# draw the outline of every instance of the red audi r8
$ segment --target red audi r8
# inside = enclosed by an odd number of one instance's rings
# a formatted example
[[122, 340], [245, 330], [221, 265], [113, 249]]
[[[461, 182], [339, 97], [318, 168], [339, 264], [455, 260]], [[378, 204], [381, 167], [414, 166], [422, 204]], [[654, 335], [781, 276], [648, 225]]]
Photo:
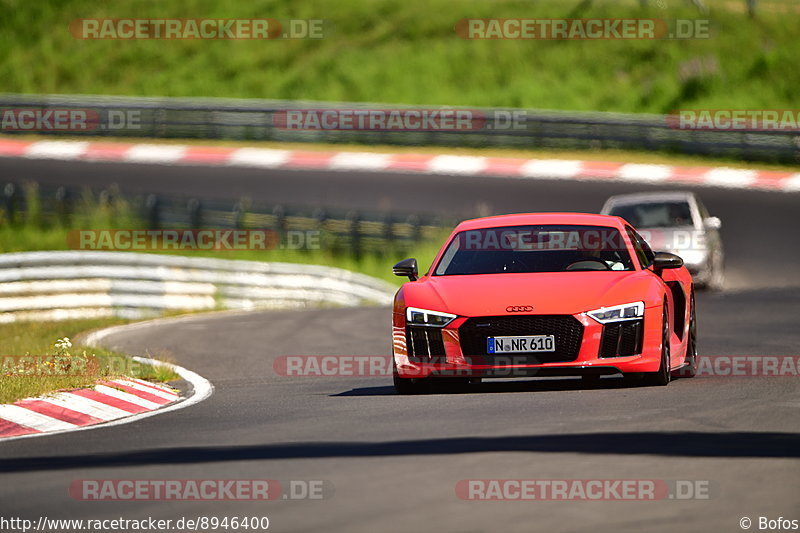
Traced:
[[456, 227], [426, 273], [419, 278], [416, 259], [407, 259], [393, 266], [394, 274], [410, 278], [395, 295], [393, 310], [394, 387], [400, 395], [424, 392], [431, 383], [477, 381], [486, 377], [514, 377], [579, 375], [589, 382], [604, 374], [634, 375], [653, 385], [667, 385], [673, 374], [690, 377], [696, 373], [697, 332], [692, 278], [679, 256], [663, 252], [654, 253], [643, 238], [623, 219], [612, 216], [570, 213], [541, 213], [497, 216], [464, 221]]

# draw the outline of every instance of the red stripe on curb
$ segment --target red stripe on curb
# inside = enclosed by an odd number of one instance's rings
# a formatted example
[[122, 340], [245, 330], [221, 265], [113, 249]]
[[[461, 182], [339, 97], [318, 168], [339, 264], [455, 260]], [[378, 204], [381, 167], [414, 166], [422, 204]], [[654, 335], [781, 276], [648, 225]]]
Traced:
[[156, 395], [122, 384], [115, 382], [105, 381], [101, 381], [100, 384], [115, 388], [122, 389], [123, 391], [149, 401], [162, 405], [169, 403], [173, 401]]
[[28, 147], [33, 143], [28, 141], [4, 140], [0, 140], [0, 155], [5, 156], [23, 156], [26, 154]]
[[81, 159], [90, 160], [97, 160], [118, 161], [123, 160], [128, 151], [135, 145], [118, 143], [93, 142], [89, 144]]
[[785, 180], [794, 174], [790, 172], [765, 171], [763, 172], [759, 172], [755, 177], [756, 181], [754, 183], [755, 187], [766, 189], [782, 189], [785, 185]]
[[133, 378], [129, 378], [128, 381], [131, 381], [141, 385], [146, 386], [155, 390], [173, 395], [174, 395], [176, 399], [179, 395], [177, 392], [166, 387], [161, 387], [154, 384], [150, 382], [144, 380]]
[[624, 164], [616, 162], [590, 161], [581, 161], [581, 168], [574, 177], [594, 179], [599, 179], [614, 178], [618, 176], [619, 171]]
[[671, 182], [677, 182], [691, 184], [703, 184], [705, 174], [713, 169], [710, 167], [671, 167], [672, 175], [664, 181]]
[[188, 146], [181, 161], [186, 162], [200, 163], [217, 164], [223, 164], [227, 163], [233, 152], [237, 149], [222, 147], [200, 147]]
[[290, 153], [288, 161], [283, 165], [287, 167], [310, 168], [327, 168], [330, 162], [330, 160], [338, 154], [337, 152], [319, 152], [295, 151]]
[[81, 426], [103, 422], [105, 421], [86, 414], [39, 400], [31, 399], [14, 403], [16, 405], [58, 420]]
[[422, 171], [428, 170], [429, 163], [435, 156], [430, 155], [412, 154], [394, 154], [390, 159], [386, 167], [388, 169], [399, 170]]
[[9, 437], [29, 434], [42, 433], [38, 430], [17, 424], [0, 418], [0, 437]]
[[76, 389], [78, 390], [69, 391], [70, 394], [74, 394], [79, 396], [97, 401], [129, 412], [133, 414], [149, 411], [149, 409], [99, 392], [95, 390], [85, 389]]
[[518, 158], [487, 158], [486, 165], [482, 172], [484, 174], [507, 176], [505, 175], [516, 176], [521, 175], [521, 168], [530, 160]]

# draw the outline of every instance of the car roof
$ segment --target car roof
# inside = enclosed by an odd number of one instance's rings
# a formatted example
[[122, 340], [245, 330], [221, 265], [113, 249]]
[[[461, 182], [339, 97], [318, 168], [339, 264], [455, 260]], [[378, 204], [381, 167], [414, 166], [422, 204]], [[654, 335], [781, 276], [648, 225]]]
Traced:
[[558, 213], [528, 213], [503, 215], [479, 218], [463, 221], [456, 227], [456, 231], [472, 230], [485, 228], [526, 225], [586, 225], [622, 228], [625, 223], [620, 217], [585, 213], [556, 212]]
[[662, 191], [658, 192], [637, 193], [617, 195], [609, 197], [606, 201], [605, 206], [613, 205], [626, 204], [653, 203], [667, 201], [689, 201], [695, 196], [694, 193], [686, 191]]

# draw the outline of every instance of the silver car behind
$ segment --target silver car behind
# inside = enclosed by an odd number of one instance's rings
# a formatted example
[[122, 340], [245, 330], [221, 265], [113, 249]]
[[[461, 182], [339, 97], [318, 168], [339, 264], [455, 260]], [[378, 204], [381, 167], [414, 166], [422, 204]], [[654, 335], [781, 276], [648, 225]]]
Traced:
[[693, 276], [696, 286], [719, 290], [724, 286], [724, 251], [720, 235], [721, 219], [710, 215], [698, 197], [693, 192], [673, 191], [640, 193], [612, 196], [604, 203], [601, 214], [619, 216], [631, 224], [648, 242], [654, 250], [671, 252], [682, 257], [686, 266]]

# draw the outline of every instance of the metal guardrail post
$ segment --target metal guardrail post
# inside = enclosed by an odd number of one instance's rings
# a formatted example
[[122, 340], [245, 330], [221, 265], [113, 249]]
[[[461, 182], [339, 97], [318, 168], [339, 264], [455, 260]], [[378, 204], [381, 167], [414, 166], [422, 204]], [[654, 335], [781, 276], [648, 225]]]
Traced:
[[283, 239], [286, 231], [286, 214], [285, 209], [282, 205], [278, 205], [273, 208], [274, 224], [274, 229], [278, 235], [278, 239]]
[[241, 201], [235, 203], [232, 210], [232, 214], [233, 224], [234, 228], [238, 230], [244, 228], [244, 218], [245, 214], [243, 205]]
[[412, 228], [411, 233], [411, 238], [413, 242], [419, 242], [421, 239], [421, 223], [419, 217], [416, 215], [409, 215], [407, 222]]
[[384, 215], [382, 222], [383, 226], [382, 233], [382, 237], [385, 242], [385, 245], [383, 251], [385, 254], [388, 251], [390, 251], [394, 242], [394, 233], [393, 229], [394, 223], [392, 213], [388, 213]]
[[6, 214], [9, 224], [13, 224], [17, 221], [17, 217], [16, 206], [17, 208], [16, 188], [13, 183], [7, 183], [3, 190], [3, 201]]
[[360, 226], [361, 219], [360, 214], [356, 211], [351, 211], [347, 214], [346, 218], [348, 226], [349, 239], [350, 243], [350, 249], [356, 260], [360, 260], [362, 257], [362, 248]]
[[192, 197], [187, 203], [187, 210], [189, 218], [189, 224], [192, 229], [199, 229], [202, 225], [202, 209], [200, 201]]
[[55, 197], [55, 213], [57, 221], [63, 226], [68, 226], [71, 212], [69, 193], [65, 187], [61, 186], [56, 190]]
[[148, 225], [148, 229], [156, 230], [160, 228], [160, 205], [159, 198], [154, 194], [149, 194], [145, 202], [146, 218]]

